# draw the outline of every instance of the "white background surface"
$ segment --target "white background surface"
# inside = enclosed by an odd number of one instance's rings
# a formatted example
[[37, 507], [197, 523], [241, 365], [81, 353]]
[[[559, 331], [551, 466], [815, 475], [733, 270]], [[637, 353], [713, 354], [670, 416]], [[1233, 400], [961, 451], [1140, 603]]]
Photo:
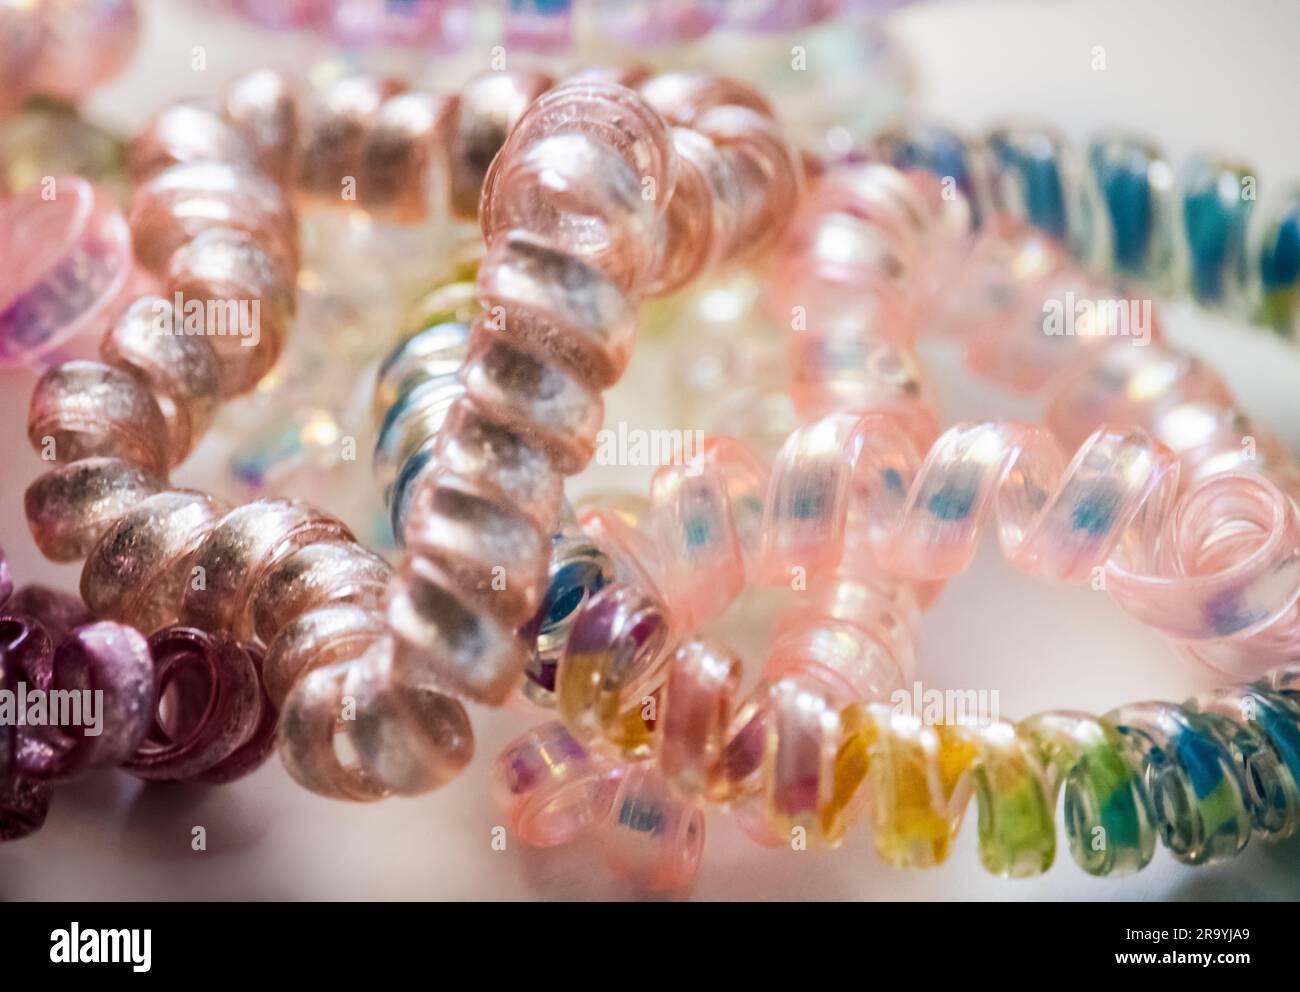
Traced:
[[[522, 713], [474, 711], [479, 755], [465, 775], [435, 795], [365, 807], [323, 801], [294, 786], [275, 760], [248, 780], [222, 789], [152, 786], [115, 774], [58, 790], [46, 829], [31, 839], [0, 847], [0, 898], [400, 898], [517, 899], [627, 895], [609, 887], [596, 853], [580, 846], [557, 851], [491, 850], [490, 831], [499, 821], [485, 791], [487, 764], [506, 740], [534, 721]], [[1227, 150], [1255, 164], [1264, 188], [1300, 173], [1295, 101], [1300, 89], [1300, 5], [1294, 0], [1156, 0], [988, 2], [923, 3], [893, 19], [893, 28], [916, 60], [924, 110], [972, 131], [1015, 114], [1045, 118], [1077, 140], [1104, 125], [1121, 125], [1151, 134], [1178, 160], [1198, 147]], [[1022, 578], [987, 549], [969, 575], [953, 583], [925, 620], [918, 672], [929, 685], [998, 689], [1004, 716], [1062, 707], [1098, 710], [1145, 697], [1180, 699], [1217, 679], [1183, 662], [1161, 639], [1121, 614], [1104, 596], [1082, 589], [1048, 588]], [[864, 826], [836, 853], [766, 851], [749, 842], [724, 816], [710, 816], [705, 862], [693, 896], [708, 899], [1070, 899], [1295, 898], [1300, 892], [1300, 844], [1255, 845], [1233, 864], [1205, 869], [1182, 869], [1161, 850], [1147, 871], [1126, 880], [1089, 879], [1061, 852], [1053, 869], [1040, 879], [1007, 883], [988, 877], [977, 864], [973, 816], [966, 824], [950, 864], [927, 872], [894, 873], [876, 861]], [[166, 98], [210, 89], [242, 68], [291, 55], [278, 39], [257, 39], [169, 0], [152, 2], [145, 47], [133, 71], [95, 98], [96, 112], [134, 124]], [[1177, 306], [1164, 309], [1173, 337], [1225, 369], [1250, 413], [1300, 447], [1300, 358], [1278, 342]], [[21, 492], [40, 467], [21, 439], [31, 380], [0, 376], [0, 538], [21, 580], [76, 582], [76, 571], [40, 562], [22, 521]], [[968, 380], [951, 356], [931, 352], [949, 419], [1026, 413], [1026, 407]], [[639, 357], [609, 406], [611, 418], [647, 408], [659, 370], [651, 351]], [[190, 83], [190, 45], [208, 45], [208, 78]], [[194, 824], [207, 828], [208, 851], [189, 848]], [[1106, 46], [1106, 71], [1090, 68], [1095, 45]]]

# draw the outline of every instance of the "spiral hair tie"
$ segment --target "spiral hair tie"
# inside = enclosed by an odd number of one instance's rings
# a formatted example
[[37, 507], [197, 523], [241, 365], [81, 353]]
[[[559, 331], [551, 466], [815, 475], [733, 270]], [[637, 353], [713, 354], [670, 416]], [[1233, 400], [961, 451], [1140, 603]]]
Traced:
[[892, 131], [877, 141], [876, 153], [901, 168], [924, 170], [950, 179], [978, 207], [974, 218], [1011, 216], [1043, 232], [1095, 271], [1160, 291], [1181, 290], [1203, 306], [1230, 309], [1293, 338], [1300, 282], [1300, 258], [1295, 251], [1300, 235], [1300, 192], [1291, 183], [1270, 194], [1257, 210], [1256, 173], [1247, 165], [1214, 156], [1196, 155], [1177, 170], [1154, 144], [1144, 138], [1120, 134], [1100, 134], [1083, 149], [1075, 149], [1049, 127], [1001, 127], [974, 143], [934, 124]]
[[[850, 704], [839, 714], [819, 708], [825, 697], [797, 679], [783, 678], [755, 701], [738, 712], [731, 707], [739, 663], [723, 648], [694, 640], [681, 646], [668, 668], [656, 763], [630, 766], [669, 787], [641, 817], [649, 824], [688, 820], [699, 802], [725, 803], [746, 775], [775, 764], [766, 819], [746, 828], [770, 843], [783, 843], [797, 827], [833, 845], [853, 816], [870, 807], [877, 852], [893, 867], [927, 867], [946, 860], [972, 794], [978, 799], [979, 852], [985, 869], [1002, 877], [1027, 877], [1045, 872], [1054, 861], [1057, 843], [1053, 812], [1063, 793], [1065, 834], [1072, 857], [1085, 872], [1099, 876], [1128, 874], [1149, 864], [1158, 838], [1179, 861], [1192, 865], [1217, 863], [1239, 855], [1253, 836], [1272, 842], [1293, 835], [1300, 815], [1297, 786], [1300, 727], [1292, 668], [1278, 669], [1258, 681], [1208, 692], [1181, 705], [1151, 701], [1121, 707], [1102, 717], [1067, 711], [1044, 712], [1016, 723], [999, 720], [932, 726], [882, 703]], [[630, 813], [611, 798], [626, 768], [591, 755], [558, 724], [548, 724], [510, 744], [494, 768], [498, 796], [512, 826], [530, 844], [548, 846], [591, 834], [633, 830]], [[694, 827], [684, 835], [641, 826], [641, 843], [656, 842], [655, 865], [699, 864]], [[653, 868], [635, 872], [615, 858], [614, 867], [649, 889], [669, 887]], [[690, 882], [695, 868], [670, 877], [677, 888]]]
[[0, 366], [34, 362], [76, 337], [102, 329], [137, 277], [127, 222], [101, 191], [78, 177], [52, 177], [48, 182], [0, 200], [0, 226], [7, 232], [22, 232], [27, 236], [22, 242], [5, 236], [6, 285], [0, 292]]
[[[148, 640], [135, 628], [111, 621], [93, 621], [81, 600], [36, 585], [13, 590], [4, 554], [0, 552], [0, 688], [6, 698], [0, 704], [0, 840], [12, 840], [38, 829], [46, 816], [52, 785], [118, 766], [144, 778], [228, 781], [253, 771], [270, 752], [275, 728], [275, 710], [258, 698], [261, 690], [252, 655], [227, 640], [184, 628], [161, 630]], [[183, 655], [197, 645], [210, 659], [221, 658], [225, 670], [198, 671], [184, 664]], [[231, 699], [251, 693], [253, 698], [231, 706]]]
[[[1158, 330], [1139, 348], [1103, 323], [1075, 336], [1044, 335], [1042, 300], [1068, 286], [1081, 286], [1084, 298], [1099, 301], [1106, 292], [1078, 273], [1044, 234], [997, 217], [986, 221], [972, 246], [961, 233], [965, 203], [937, 198], [930, 174], [901, 174], [878, 164], [829, 176], [796, 218], [781, 264], [788, 277], [772, 286], [767, 302], [778, 314], [806, 299], [840, 301], [838, 320], [825, 335], [842, 355], [876, 354], [896, 340], [904, 348], [923, 327], [938, 323], [961, 337], [971, 368], [1012, 388], [1049, 393], [1048, 424], [1079, 449], [1067, 472], [1049, 432], [1010, 425], [954, 428], [931, 450], [917, 478], [901, 472], [899, 498], [868, 512], [879, 537], [872, 544], [883, 565], [917, 578], [944, 578], [973, 552], [971, 523], [987, 514], [998, 516], [1004, 549], [1033, 570], [1081, 580], [1106, 560], [1105, 586], [1127, 610], [1186, 645], [1193, 655], [1220, 671], [1243, 677], [1294, 657], [1298, 555], [1294, 467], [1284, 446], [1240, 416], [1227, 388], [1215, 374], [1164, 345]], [[861, 391], [867, 365], [848, 364], [838, 396], [868, 406], [873, 393]], [[822, 325], [811, 314], [807, 329], [794, 332], [795, 354], [807, 354]], [[980, 474], [1014, 467], [1012, 489], [980, 484]], [[1103, 440], [1097, 425], [1133, 422], [1136, 431]], [[826, 244], [872, 246], [831, 256]], [[960, 310], [944, 298], [960, 291], [968, 302]], [[1035, 546], [1054, 537], [1065, 541], [1053, 552]], [[952, 566], [943, 566], [936, 555], [951, 547]], [[817, 237], [832, 228], [853, 238]], [[1051, 467], [1037, 477], [1033, 464]], [[1047, 478], [1066, 482], [1058, 492]], [[953, 288], [936, 291], [947, 277]]]
[[[459, 772], [473, 752], [467, 717], [448, 689], [488, 702], [500, 701], [517, 684], [527, 660], [514, 632], [538, 606], [547, 532], [559, 508], [559, 478], [586, 463], [601, 416], [599, 390], [617, 378], [629, 358], [633, 305], [644, 291], [662, 292], [692, 278], [706, 265], [751, 256], [777, 238], [798, 191], [798, 169], [756, 93], [727, 80], [679, 75], [650, 78], [637, 93], [592, 75], [535, 98], [550, 81], [532, 74], [492, 74], [451, 99], [401, 92], [397, 83], [372, 76], [344, 80], [304, 100], [284, 76], [256, 72], [234, 83], [218, 110], [185, 103], [161, 112], [133, 144], [129, 167], [141, 186], [131, 212], [143, 262], [160, 273], [173, 300], [138, 300], [113, 327], [100, 362], [67, 363], [46, 373], [33, 398], [29, 428], [34, 445], [51, 445], [60, 467], [33, 485], [26, 498], [34, 535], [46, 554], [87, 558], [81, 591], [95, 612], [151, 631], [177, 623], [248, 645], [233, 650], [176, 635], [167, 642], [165, 689], [176, 699], [177, 721], [155, 723], [140, 761], [142, 773], [223, 778], [261, 752], [271, 711], [282, 707], [281, 752], [295, 778], [324, 794], [360, 799], [430, 789]], [[168, 488], [165, 475], [196, 444], [220, 400], [247, 392], [276, 361], [293, 312], [292, 276], [297, 258], [287, 181], [302, 195], [325, 199], [352, 175], [364, 207], [401, 212], [416, 203], [394, 195], [416, 179], [430, 204], [442, 175], [453, 207], [472, 210], [485, 188], [481, 216], [488, 248], [478, 280], [485, 311], [469, 333], [459, 384], [431, 460], [446, 470], [410, 482], [406, 562], [395, 579], [338, 521], [293, 500], [261, 500], [231, 510], [201, 493]], [[257, 339], [148, 333], [157, 319], [173, 322], [192, 299], [207, 305], [257, 300], [264, 316]], [[342, 767], [333, 745], [345, 696], [359, 707], [350, 729], [359, 763]], [[220, 736], [189, 725], [198, 711], [224, 713]], [[541, 210], [540, 182], [554, 207]]]
[[[563, 768], [547, 778], [538, 799], [567, 794], [567, 769], [583, 766], [595, 783], [619, 775], [622, 762], [653, 756], [671, 786], [663, 808], [702, 798], [725, 803], [736, 796], [735, 783], [762, 781], [765, 763], [798, 770], [803, 792], [783, 793], [780, 774], [768, 780], [764, 813], [742, 804], [742, 822], [758, 838], [781, 843], [792, 827], [820, 826], [823, 843], [864, 803], [858, 787], [870, 769], [879, 851], [894, 865], [924, 865], [944, 860], [971, 790], [981, 797], [981, 857], [990, 871], [1013, 876], [1040, 873], [1054, 860], [1054, 791], [1088, 758], [1111, 786], [1067, 789], [1067, 832], [1075, 859], [1094, 875], [1134, 870], [1150, 861], [1157, 831], [1176, 857], [1194, 864], [1220, 860], [1241, 850], [1268, 800], [1250, 797], [1245, 764], [1215, 732], [1185, 708], [1149, 703], [1116, 711], [1108, 721], [1051, 713], [1016, 726], [929, 727], [880, 703], [888, 679], [857, 695], [816, 665], [816, 689], [799, 679], [813, 655], [803, 643], [790, 654], [794, 669], [738, 715], [739, 662], [722, 646], [690, 641], [652, 678], [653, 656], [628, 665], [643, 642], [602, 619], [625, 592], [594, 569], [581, 573], [597, 579], [568, 596], [557, 583], [547, 601], [572, 603], [570, 617], [546, 616], [539, 629], [572, 637], [590, 624], [601, 636], [581, 638], [573, 664], [562, 648], [555, 678], [561, 715], [572, 731]], [[1267, 480], [1220, 475], [1193, 485], [1178, 502], [1180, 468], [1174, 453], [1139, 430], [1100, 429], [1068, 465], [1046, 429], [1014, 424], [960, 425], [942, 436], [923, 459], [915, 450], [926, 421], [895, 406], [894, 417], [833, 414], [795, 434], [778, 456], [750, 556], [750, 576], [781, 579], [802, 561], [823, 574], [855, 552], [917, 579], [945, 579], [968, 564], [983, 515], [997, 516], [1004, 547], [1019, 566], [1063, 578], [1084, 579], [1110, 557], [1117, 599], [1143, 619], [1222, 657], [1224, 646], [1259, 670], [1262, 638], [1233, 644], [1233, 636], [1273, 625], [1274, 664], [1294, 651], [1276, 636], [1300, 581], [1290, 570], [1296, 551], [1295, 506]], [[938, 293], [934, 264], [961, 264], [962, 207], [943, 208], [923, 179], [875, 166], [825, 180], [797, 217], [769, 300], [778, 312], [805, 300], [835, 300], [795, 332], [796, 354], [812, 358], [793, 370], [805, 409], [869, 409], [878, 392], [874, 365], [858, 356], [906, 352]], [[671, 574], [677, 562], [707, 561], [726, 590], [735, 527], [711, 509], [728, 503], [701, 495], [686, 522], [668, 512], [669, 532], [687, 537], [685, 554], [645, 536], [659, 532], [649, 509], [640, 534], [623, 523], [624, 514], [587, 516], [587, 531], [657, 574]], [[581, 687], [653, 686], [654, 719], [628, 725], [629, 698], [613, 706], [588, 693], [566, 708], [563, 691], [572, 670]], [[562, 840], [609, 820], [607, 785], [572, 800], [591, 807], [571, 820]], [[848, 355], [831, 400], [799, 385], [825, 355]], [[768, 707], [788, 697], [807, 724], [768, 717]], [[1055, 357], [1046, 381], [1066, 381], [1080, 362]], [[580, 538], [557, 535], [556, 547], [586, 557]], [[1259, 524], [1224, 541], [1236, 522], [1253, 512]], [[537, 806], [504, 805], [518, 824]], [[850, 702], [849, 711], [818, 708], [835, 698]], [[1160, 586], [1170, 589], [1164, 612], [1154, 606]], [[1098, 363], [1129, 351], [1102, 347]], [[564, 554], [553, 559], [552, 576], [564, 576]], [[1211, 570], [1202, 581], [1185, 573], [1189, 566]], [[1113, 833], [1123, 844], [1095, 843]], [[1128, 570], [1139, 559], [1144, 580]], [[1285, 796], [1285, 783], [1265, 787]]]
[[137, 39], [138, 23], [135, 0], [35, 0], [31, 3], [7, 4], [0, 11], [0, 118], [7, 116], [29, 98], [40, 96], [75, 103], [92, 89], [116, 74], [132, 54]]

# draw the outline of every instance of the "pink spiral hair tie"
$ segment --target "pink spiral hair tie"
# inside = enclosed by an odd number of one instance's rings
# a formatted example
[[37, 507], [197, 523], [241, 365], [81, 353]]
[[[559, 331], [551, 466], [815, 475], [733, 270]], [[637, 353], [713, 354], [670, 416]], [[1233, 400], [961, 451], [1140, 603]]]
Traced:
[[145, 638], [134, 629], [110, 621], [79, 626], [60, 639], [57, 646], [26, 665], [26, 678], [33, 687], [44, 692], [88, 691], [101, 693], [100, 732], [92, 737], [80, 732], [82, 727], [30, 727], [16, 763], [18, 773], [36, 780], [56, 780], [121, 765], [133, 756], [149, 724], [154, 675], [153, 659]]
[[269, 737], [261, 725], [264, 703], [255, 657], [233, 642], [190, 628], [169, 628], [156, 633], [149, 639], [157, 664], [157, 711], [138, 751], [125, 768], [144, 779], [180, 780], [214, 775], [219, 782], [231, 765], [244, 765], [243, 749], [251, 748], [265, 757], [270, 751]]
[[90, 184], [78, 177], [57, 177], [45, 185], [31, 187], [0, 200], [0, 262], [7, 274], [4, 288], [0, 290], [0, 365], [34, 362], [75, 337], [100, 330], [109, 323], [134, 272], [129, 227], [117, 208]]
[[1128, 545], [1107, 567], [1107, 588], [1113, 598], [1138, 619], [1185, 643], [1195, 656], [1217, 670], [1240, 678], [1256, 676], [1262, 668], [1295, 656], [1300, 647], [1300, 513], [1294, 501], [1263, 476], [1238, 473], [1213, 474], [1184, 495], [1155, 541]]
[[78, 101], [94, 88], [118, 73], [134, 50], [139, 30], [135, 0], [32, 0], [0, 7], [0, 119], [31, 97], [42, 96], [69, 102]]
[[[996, 217], [972, 237], [960, 222], [963, 212], [936, 197], [932, 177], [874, 166], [826, 179], [794, 222], [784, 270], [793, 274], [768, 300], [775, 310], [801, 298], [823, 299], [833, 292], [844, 307], [837, 326], [839, 349], [880, 349], [879, 340], [908, 339], [912, 327], [937, 327], [962, 340], [971, 369], [1018, 391], [1045, 391], [1049, 396], [1048, 423], [1062, 440], [1080, 449], [1056, 498], [1047, 502], [1063, 464], [1042, 430], [950, 432], [932, 451], [906, 504], [875, 503], [876, 526], [896, 533], [872, 542], [881, 563], [913, 576], [950, 574], [969, 554], [978, 528], [967, 529], [993, 492], [1003, 548], [1029, 569], [1079, 578], [1106, 560], [1107, 587], [1124, 607], [1186, 645], [1191, 654], [1229, 674], [1248, 674], [1284, 660], [1294, 651], [1297, 543], [1291, 499], [1300, 489], [1300, 477], [1284, 445], [1243, 418], [1222, 380], [1201, 364], [1167, 347], [1154, 314], [1141, 347], [1132, 347], [1101, 287], [1082, 275], [1055, 241], [1020, 221]], [[1068, 291], [1092, 303], [1093, 322], [1073, 334], [1044, 334], [1044, 304]], [[1020, 467], [1032, 471], [1018, 493], [961, 477], [963, 472], [996, 471], [995, 447], [1019, 465], [1015, 449], [1026, 443], [1036, 452]], [[1098, 426], [1132, 423], [1147, 435], [1099, 444]], [[880, 313], [905, 313], [908, 298], [920, 299], [911, 323], [881, 320]], [[1085, 475], [1105, 465], [1115, 481], [1092, 487]], [[827, 254], [826, 243], [858, 245], [851, 253]], [[946, 544], [953, 558], [947, 567], [932, 558]], [[1116, 512], [1131, 522], [1117, 531], [1106, 520]], [[1251, 473], [1256, 479], [1221, 477], [1224, 472]], [[1154, 487], [1143, 502], [1141, 477]], [[1077, 497], [1091, 490], [1091, 509]], [[850, 364], [850, 382], [862, 379]], [[1045, 506], [1037, 519], [1028, 511]]]

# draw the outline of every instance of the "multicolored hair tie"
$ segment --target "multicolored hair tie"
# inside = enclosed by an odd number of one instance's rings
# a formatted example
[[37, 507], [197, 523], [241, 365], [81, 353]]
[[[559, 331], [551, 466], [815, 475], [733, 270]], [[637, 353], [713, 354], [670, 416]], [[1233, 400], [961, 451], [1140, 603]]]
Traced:
[[[863, 782], [869, 779], [878, 850], [892, 865], [923, 866], [944, 860], [972, 791], [980, 797], [981, 859], [994, 873], [1019, 877], [1044, 871], [1053, 861], [1055, 792], [1066, 783], [1066, 820], [1071, 849], [1080, 866], [1095, 875], [1137, 870], [1151, 859], [1157, 834], [1179, 859], [1197, 865], [1239, 854], [1254, 830], [1267, 837], [1286, 836], [1295, 826], [1293, 741], [1299, 709], [1261, 684], [1177, 707], [1154, 703], [1122, 708], [1102, 719], [1052, 712], [1015, 725], [1002, 721], [932, 726], [885, 703], [904, 676], [899, 660], [910, 657], [909, 622], [884, 604], [906, 602], [840, 572], [827, 585], [809, 584], [813, 599], [781, 623], [764, 671], [766, 681], [743, 704], [739, 698], [740, 662], [721, 645], [688, 639], [675, 652], [664, 650], [665, 610], [659, 609], [649, 638], [627, 586], [606, 585], [576, 608], [555, 676], [558, 711], [572, 730], [516, 741], [497, 763], [498, 789], [510, 822], [530, 844], [565, 843], [593, 830], [629, 830], [629, 811], [615, 802], [613, 783], [636, 762], [652, 758], [666, 787], [645, 817], [688, 817], [692, 804], [737, 804], [747, 830], [767, 843], [784, 843], [797, 830], [811, 842], [834, 845], [866, 800]], [[677, 839], [643, 827], [657, 845], [657, 865], [683, 855]], [[564, 820], [540, 830], [532, 821], [554, 809], [565, 809]], [[663, 882], [650, 870], [632, 877], [653, 889]], [[585, 687], [613, 693], [608, 704]], [[871, 513], [855, 514], [869, 534]]]
[[1177, 168], [1146, 138], [1120, 134], [1100, 134], [1083, 149], [1075, 149], [1050, 128], [1029, 126], [996, 129], [976, 143], [932, 124], [889, 132], [877, 141], [876, 153], [899, 168], [924, 170], [951, 180], [976, 205], [977, 217], [1015, 217], [1055, 240], [1088, 269], [1116, 280], [1159, 292], [1184, 291], [1201, 305], [1245, 315], [1286, 337], [1293, 337], [1300, 287], [1300, 191], [1291, 183], [1267, 192], [1258, 188], [1258, 175], [1247, 164], [1199, 154]]
[[[1097, 431], [1067, 469], [1047, 431], [1025, 425], [973, 425], [946, 432], [925, 459], [908, 452], [925, 417], [876, 418], [876, 428], [856, 433], [857, 417], [840, 414], [806, 428], [807, 443], [824, 433], [824, 467], [813, 460], [782, 483], [779, 464], [768, 487], [768, 506], [788, 512], [763, 512], [749, 559], [774, 556], [779, 567], [753, 568], [754, 576], [777, 575], [794, 560], [834, 567], [846, 546], [915, 578], [946, 578], [970, 559], [970, 522], [983, 512], [998, 513], [1004, 543], [1029, 570], [1085, 578], [1116, 548], [1181, 547], [1225, 585], [1169, 594], [1183, 609], [1180, 621], [1164, 608], [1138, 607], [1128, 589], [1119, 601], [1176, 636], [1209, 637], [1211, 656], [1222, 668], [1224, 632], [1252, 637], [1251, 623], [1271, 617], [1274, 633], [1236, 646], [1236, 664], [1286, 658], [1287, 611], [1300, 582], [1286, 571], [1298, 553], [1295, 506], [1267, 482], [1218, 476], [1191, 490], [1173, 512], [1179, 469], [1172, 452], [1137, 431]], [[841, 822], [870, 766], [879, 849], [892, 864], [927, 864], [943, 860], [971, 789], [980, 791], [982, 858], [998, 874], [1035, 874], [1050, 865], [1054, 852], [1053, 791], [1091, 748], [1123, 788], [1105, 795], [1067, 790], [1067, 825], [1075, 860], [1094, 874], [1136, 869], [1150, 860], [1156, 831], [1179, 858], [1197, 864], [1237, 854], [1276, 795], [1287, 795], [1284, 775], [1268, 800], [1250, 794], [1247, 766], [1227, 742], [1182, 709], [1154, 703], [1116, 711], [1106, 722], [1053, 713], [1021, 724], [952, 729], [903, 720], [868, 691], [853, 716], [828, 711], [829, 738], [820, 750], [808, 742], [805, 782], [827, 782], [796, 827]], [[778, 311], [796, 299], [824, 303], [806, 329], [795, 331], [797, 356], [849, 355], [833, 399], [817, 389], [801, 393], [804, 405], [866, 407], [882, 397], [874, 363], [854, 360], [912, 340], [941, 284], [930, 266], [962, 263], [960, 214], [892, 170], [871, 167], [845, 179], [831, 175], [796, 219], [771, 300]], [[615, 777], [623, 761], [652, 756], [687, 775], [686, 784], [671, 782], [662, 810], [705, 796], [724, 797], [733, 770], [763, 766], [738, 761], [753, 711], [736, 718], [739, 663], [722, 647], [684, 646], [642, 697], [657, 705], [632, 750], [620, 747], [618, 712], [588, 696], [585, 709], [560, 709], [575, 736], [550, 786], [563, 794], [576, 747]], [[604, 686], [628, 649], [613, 639], [595, 645], [596, 668], [584, 640], [572, 667], [581, 685]], [[1212, 545], [1214, 534], [1242, 523], [1244, 483], [1276, 510], [1258, 521], [1273, 537]], [[721, 497], [673, 532], [723, 553], [733, 530], [708, 509]], [[611, 532], [590, 516], [587, 534], [641, 553], [650, 568], [669, 572], [653, 539], [608, 541]], [[613, 594], [602, 588], [569, 599], [575, 612], [559, 626], [572, 638], [590, 610]], [[593, 805], [564, 840], [609, 817], [607, 785], [586, 797]], [[754, 831], [778, 842], [791, 826], [777, 804]], [[831, 469], [847, 452], [865, 463], [861, 484]], [[1193, 785], [1182, 777], [1192, 768], [1170, 750], [1201, 760], [1206, 775]], [[1256, 600], [1241, 582], [1255, 582], [1263, 600], [1231, 617], [1222, 607]], [[768, 761], [805, 738], [791, 731], [789, 740], [769, 738]], [[606, 713], [604, 736], [584, 732], [584, 713]], [[1291, 731], [1283, 726], [1272, 744], [1251, 751], [1275, 757]], [[1097, 830], [1116, 832], [1122, 845], [1088, 845]], [[1159, 552], [1141, 560], [1152, 571], [1176, 559]], [[684, 760], [675, 734], [685, 732], [697, 757]], [[853, 520], [863, 537], [853, 542], [834, 524]], [[817, 655], [802, 645], [791, 655], [805, 667]], [[570, 668], [563, 650], [555, 680], [563, 688]], [[847, 507], [872, 491], [881, 504]], [[1187, 625], [1187, 615], [1200, 612], [1210, 626]], [[1073, 350], [1052, 371], [1079, 365]], [[1168, 806], [1178, 789], [1185, 794], [1179, 814]], [[1029, 464], [1055, 465], [1041, 478]], [[708, 575], [727, 576], [713, 558]], [[690, 546], [682, 560], [696, 560], [701, 550]], [[766, 525], [786, 519], [788, 534]], [[1052, 549], [1053, 536], [1077, 535]], [[1100, 802], [1113, 814], [1097, 823]], [[828, 669], [816, 669], [824, 694]], [[1281, 652], [1259, 656], [1261, 643]], [[572, 537], [556, 548], [581, 548]], [[797, 364], [794, 384], [809, 374]], [[1101, 348], [1103, 359], [1126, 351]], [[829, 225], [840, 237], [818, 236]]]
[[[1272, 841], [1292, 835], [1300, 812], [1295, 789], [1300, 719], [1286, 668], [1258, 682], [1206, 694], [1181, 706], [1153, 702], [1120, 708], [1100, 718], [1069, 711], [1041, 713], [1017, 724], [999, 720], [931, 726], [889, 704], [878, 686], [846, 706], [843, 685], [800, 644], [798, 669], [766, 665], [767, 683], [739, 704], [740, 661], [722, 646], [688, 638], [665, 662], [648, 752], [654, 760], [632, 764], [591, 751], [558, 724], [550, 724], [508, 745], [494, 768], [497, 794], [509, 824], [526, 843], [543, 847], [592, 837], [621, 875], [650, 890], [688, 886], [699, 867], [703, 806], [738, 804], [742, 825], [759, 840], [780, 845], [803, 835], [808, 843], [835, 845], [863, 808], [872, 809], [877, 852], [895, 867], [924, 867], [945, 861], [972, 793], [979, 801], [980, 855], [987, 870], [1004, 877], [1026, 877], [1046, 871], [1056, 856], [1056, 797], [1064, 792], [1066, 838], [1074, 860], [1089, 874], [1104, 876], [1138, 871], [1152, 859], [1157, 836], [1178, 859], [1189, 864], [1215, 863], [1238, 855], [1253, 834]], [[656, 853], [650, 861], [623, 861], [616, 838], [631, 836]], [[821, 637], [867, 632], [842, 611]], [[632, 783], [657, 783], [621, 801], [617, 783], [632, 774]], [[668, 823], [694, 823], [685, 833], [661, 829]]]

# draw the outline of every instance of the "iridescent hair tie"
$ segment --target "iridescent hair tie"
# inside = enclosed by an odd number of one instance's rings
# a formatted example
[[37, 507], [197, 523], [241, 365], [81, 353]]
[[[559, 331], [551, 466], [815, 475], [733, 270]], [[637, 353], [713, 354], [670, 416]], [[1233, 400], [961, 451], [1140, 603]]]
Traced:
[[[742, 705], [739, 701], [740, 661], [721, 645], [689, 638], [663, 663], [655, 718], [635, 781], [662, 783], [630, 806], [613, 800], [615, 782], [628, 781], [629, 765], [594, 754], [554, 723], [509, 745], [494, 772], [509, 823], [527, 843], [547, 846], [589, 836], [613, 856], [614, 870], [651, 889], [667, 884], [654, 868], [618, 857], [620, 834], [654, 842], [652, 865], [699, 864], [694, 835], [659, 831], [651, 825], [688, 819], [702, 805], [738, 805], [742, 826], [765, 843], [783, 843], [800, 827], [817, 843], [834, 845], [863, 808], [871, 808], [878, 853], [895, 867], [923, 867], [945, 861], [972, 795], [979, 800], [979, 854], [988, 871], [1008, 878], [1037, 875], [1052, 865], [1057, 845], [1053, 812], [1063, 792], [1067, 845], [1080, 868], [1099, 877], [1139, 870], [1152, 860], [1157, 838], [1184, 864], [1210, 864], [1237, 856], [1252, 836], [1272, 841], [1292, 835], [1299, 821], [1300, 721], [1290, 669], [1277, 670], [1250, 684], [1205, 694], [1181, 706], [1153, 701], [1119, 708], [1100, 718], [1069, 711], [1044, 712], [1018, 723], [982, 718], [935, 727], [886, 703], [891, 680], [852, 687], [841, 679], [856, 669], [818, 667], [817, 640], [789, 643], [790, 630], [820, 628], [838, 640], [854, 628], [879, 648], [908, 644], [908, 627], [889, 611], [874, 613], [883, 626], [860, 609], [881, 593], [850, 596], [842, 579], [826, 606], [805, 605], [790, 616], [814, 619], [812, 628], [783, 624], [764, 672], [769, 681]], [[862, 661], [856, 650], [819, 657]], [[693, 871], [675, 876], [677, 886], [688, 884]], [[537, 815], [551, 826], [538, 832]]]

